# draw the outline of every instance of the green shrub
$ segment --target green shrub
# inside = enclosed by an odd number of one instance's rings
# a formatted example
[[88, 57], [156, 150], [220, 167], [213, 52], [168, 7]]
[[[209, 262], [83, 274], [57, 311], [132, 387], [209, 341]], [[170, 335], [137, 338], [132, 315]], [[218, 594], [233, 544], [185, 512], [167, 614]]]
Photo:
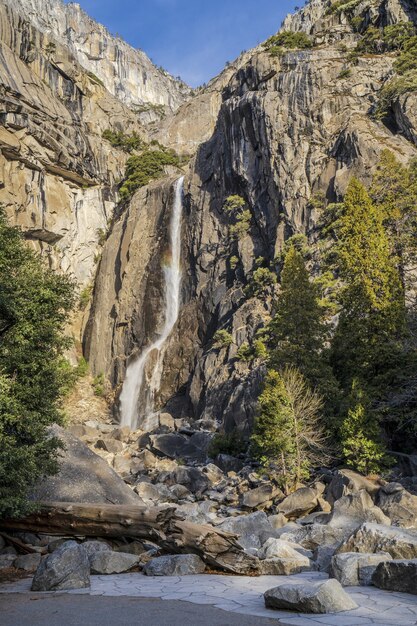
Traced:
[[228, 347], [233, 344], [233, 338], [231, 334], [227, 331], [223, 329], [216, 331], [213, 338], [213, 347], [220, 349], [226, 347]]
[[83, 356], [79, 359], [76, 369], [75, 367], [77, 377], [82, 378], [86, 376], [89, 372], [89, 368], [88, 361]]
[[235, 270], [238, 265], [239, 262], [239, 258], [236, 256], [232, 256], [229, 261], [230, 265], [230, 268], [233, 270]]
[[260, 297], [268, 294], [277, 282], [277, 277], [276, 273], [265, 267], [258, 267], [253, 273], [249, 284], [246, 289], [246, 294], [251, 297]]
[[246, 362], [252, 360], [253, 356], [253, 352], [249, 344], [250, 343], [244, 342], [239, 348], [236, 355], [237, 359]]
[[139, 136], [135, 131], [131, 134], [126, 134], [121, 131], [113, 131], [108, 129], [103, 132], [102, 137], [108, 141], [114, 147], [119, 148], [126, 152], [130, 153], [133, 151], [137, 151], [142, 149], [147, 145]]
[[84, 311], [87, 307], [90, 301], [93, 289], [93, 285], [87, 285], [81, 292], [79, 296], [79, 301], [78, 306], [79, 310]]
[[351, 77], [352, 73], [351, 69], [347, 68], [343, 70], [342, 70], [338, 76], [337, 75], [337, 79], [342, 80], [346, 79]]
[[375, 116], [380, 119], [384, 118], [397, 98], [406, 93], [412, 92], [417, 90], [417, 70], [408, 71], [404, 76], [399, 76], [392, 79], [386, 83], [380, 92], [378, 105], [375, 111]]
[[105, 374], [101, 373], [95, 377], [92, 384], [94, 390], [94, 394], [99, 397], [103, 397], [105, 394], [105, 382], [104, 375]]
[[132, 196], [136, 190], [150, 183], [151, 180], [159, 178], [164, 172], [164, 167], [170, 165], [180, 167], [180, 160], [177, 154], [173, 150], [163, 149], [152, 150], [147, 148], [141, 154], [132, 156], [128, 159], [126, 169], [126, 177], [120, 189], [120, 194], [122, 199], [126, 199]]
[[209, 445], [208, 452], [209, 457], [214, 458], [220, 454], [227, 454], [233, 456], [237, 456], [246, 451], [248, 444], [237, 430], [234, 430], [230, 433], [216, 433]]
[[362, 0], [339, 0], [331, 4], [331, 6], [327, 9], [326, 14], [334, 14], [349, 13], [353, 12], [355, 8], [359, 5]]
[[313, 43], [309, 36], [303, 32], [283, 31], [271, 37], [265, 42], [264, 47], [269, 51], [274, 51], [276, 54], [277, 48], [296, 49], [308, 49], [313, 47]]

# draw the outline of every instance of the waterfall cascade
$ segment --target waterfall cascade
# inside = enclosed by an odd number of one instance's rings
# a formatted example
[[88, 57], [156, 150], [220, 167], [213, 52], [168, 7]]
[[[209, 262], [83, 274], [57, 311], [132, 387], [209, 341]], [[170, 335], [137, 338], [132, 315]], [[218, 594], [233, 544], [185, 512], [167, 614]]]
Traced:
[[[158, 391], [160, 386], [163, 367], [163, 361], [166, 342], [174, 327], [178, 317], [180, 306], [181, 266], [181, 232], [183, 197], [184, 176], [176, 181], [174, 202], [170, 226], [170, 242], [171, 254], [169, 263], [164, 266], [165, 288], [165, 308], [164, 325], [160, 335], [154, 342], [145, 348], [138, 358], [129, 364], [120, 397], [121, 425], [129, 427], [133, 430], [137, 428], [139, 419], [144, 420], [153, 413], [155, 395]], [[146, 378], [146, 369], [151, 356], [156, 359], [150, 378]]]

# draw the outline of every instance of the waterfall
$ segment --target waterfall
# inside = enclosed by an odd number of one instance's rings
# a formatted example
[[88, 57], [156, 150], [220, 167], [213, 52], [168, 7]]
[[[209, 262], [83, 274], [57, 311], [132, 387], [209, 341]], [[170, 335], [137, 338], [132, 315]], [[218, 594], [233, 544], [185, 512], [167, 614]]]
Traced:
[[[166, 343], [177, 321], [180, 307], [181, 266], [181, 230], [184, 177], [180, 177], [175, 184], [175, 193], [170, 228], [170, 242], [171, 254], [169, 263], [164, 266], [165, 290], [165, 306], [164, 325], [160, 335], [154, 342], [145, 348], [138, 358], [129, 364], [120, 397], [121, 425], [129, 427], [133, 430], [137, 428], [139, 415], [145, 418], [153, 413], [155, 395], [160, 387]], [[151, 355], [156, 355], [156, 361], [149, 382], [145, 379], [146, 369]], [[138, 407], [143, 398], [143, 406]]]

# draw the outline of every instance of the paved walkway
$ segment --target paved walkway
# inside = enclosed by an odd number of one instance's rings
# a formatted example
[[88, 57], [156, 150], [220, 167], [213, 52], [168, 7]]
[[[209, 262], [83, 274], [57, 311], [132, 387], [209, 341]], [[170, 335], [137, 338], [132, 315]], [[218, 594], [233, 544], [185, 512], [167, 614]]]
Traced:
[[[264, 576], [259, 578], [206, 575], [179, 577], [149, 577], [136, 573], [113, 576], [92, 576], [91, 589], [67, 592], [69, 594], [114, 597], [145, 598], [155, 598], [174, 601], [184, 601], [199, 605], [208, 605], [231, 613], [276, 619], [276, 623], [288, 626], [363, 626], [367, 625], [390, 626], [415, 626], [417, 622], [417, 596], [392, 592], [385, 592], [372, 587], [354, 587], [346, 589], [359, 606], [356, 610], [337, 614], [325, 615], [303, 615], [282, 611], [272, 611], [264, 607], [263, 594], [266, 590], [289, 581], [302, 583], [306, 579], [326, 578], [322, 574], [310, 572], [290, 577], [280, 577]], [[31, 580], [26, 579], [21, 581], [0, 586], [0, 593], [29, 593]]]

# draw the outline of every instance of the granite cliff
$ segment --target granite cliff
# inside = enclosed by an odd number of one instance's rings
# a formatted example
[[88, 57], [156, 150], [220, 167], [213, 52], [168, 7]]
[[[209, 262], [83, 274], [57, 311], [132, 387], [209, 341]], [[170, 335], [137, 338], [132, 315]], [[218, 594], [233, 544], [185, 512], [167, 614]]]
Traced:
[[[166, 408], [176, 418], [204, 419], [249, 432], [263, 366], [255, 360], [251, 365], [235, 357], [243, 343], [249, 342], [270, 317], [274, 288], [259, 294], [250, 289], [259, 262], [273, 263], [288, 236], [301, 233], [313, 239], [317, 215], [312, 199], [319, 193], [334, 201], [342, 197], [352, 173], [366, 182], [383, 149], [388, 148], [404, 163], [417, 152], [417, 98], [412, 89], [392, 99], [388, 123], [372, 116], [383, 88], [394, 75], [393, 54], [360, 54], [351, 68], [347, 59], [361, 37], [356, 25], [381, 27], [416, 19], [415, 4], [406, 0], [368, 0], [346, 3], [313, 0], [284, 22], [283, 30], [308, 34], [314, 44], [311, 49], [285, 51], [276, 56], [264, 45], [246, 53], [192, 98], [187, 88], [151, 65], [148, 59], [93, 23], [77, 5], [63, 5], [57, 0], [48, 0], [40, 13], [37, 0], [6, 1], [0, 8], [1, 94], [4, 104], [0, 128], [2, 184], [0, 198], [10, 216], [45, 253], [54, 267], [73, 273], [82, 286], [95, 285], [87, 325], [81, 329], [85, 353], [95, 376], [102, 373], [115, 394], [114, 413], [128, 363], [157, 335], [162, 323], [163, 277], [162, 260], [166, 251], [175, 180], [185, 174], [182, 238], [182, 303], [179, 318], [164, 352], [163, 372], [156, 409]], [[123, 178], [127, 155], [101, 138], [105, 129], [139, 134], [149, 141], [156, 140], [191, 160], [179, 168], [167, 167], [166, 176], [138, 190], [131, 199], [119, 203], [118, 182]], [[250, 210], [249, 230], [237, 241], [231, 240], [224, 202], [229, 195], [243, 196]], [[226, 330], [234, 340], [229, 345], [213, 347], [213, 337], [219, 329]], [[168, 116], [156, 122], [155, 106], [163, 105]]]

